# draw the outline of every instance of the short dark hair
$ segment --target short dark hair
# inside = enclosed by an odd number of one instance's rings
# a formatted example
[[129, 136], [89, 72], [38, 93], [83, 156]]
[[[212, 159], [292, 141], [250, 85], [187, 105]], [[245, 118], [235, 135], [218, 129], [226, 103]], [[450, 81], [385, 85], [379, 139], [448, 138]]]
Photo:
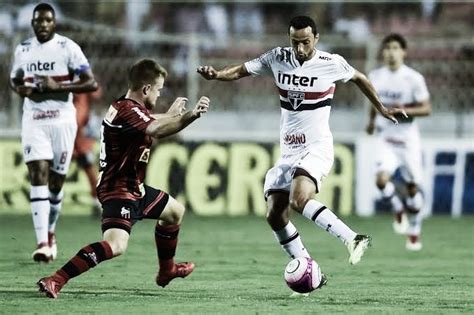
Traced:
[[37, 5], [36, 5], [33, 11], [33, 19], [34, 17], [35, 12], [40, 11], [48, 11], [52, 12], [53, 17], [55, 17], [55, 11], [53, 7], [50, 4], [46, 3], [41, 3]]
[[382, 49], [389, 43], [393, 41], [394, 41], [398, 42], [403, 50], [406, 50], [407, 48], [407, 42], [405, 38], [401, 35], [397, 33], [393, 33], [388, 35], [382, 40]]
[[129, 87], [133, 92], [141, 88], [147, 84], [154, 84], [156, 79], [161, 76], [166, 79], [167, 75], [167, 71], [153, 59], [141, 59], [130, 67], [128, 75]]
[[288, 29], [288, 35], [292, 26], [296, 30], [307, 28], [305, 27], [311, 27], [312, 31], [312, 33], [316, 36], [318, 33], [317, 27], [315, 21], [311, 18], [307, 16], [297, 16], [292, 18], [289, 24]]

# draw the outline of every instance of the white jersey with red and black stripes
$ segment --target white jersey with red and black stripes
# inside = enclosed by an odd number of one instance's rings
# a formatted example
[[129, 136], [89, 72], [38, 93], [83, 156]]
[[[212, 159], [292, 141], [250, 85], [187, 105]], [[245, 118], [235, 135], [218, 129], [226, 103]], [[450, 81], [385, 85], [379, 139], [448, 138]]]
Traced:
[[252, 60], [245, 63], [246, 70], [252, 75], [273, 75], [279, 94], [281, 109], [280, 134], [280, 145], [282, 154], [294, 154], [322, 142], [327, 143], [332, 143], [332, 136], [329, 126], [330, 106], [335, 90], [335, 82], [340, 81], [346, 82], [354, 76], [355, 70], [346, 61], [343, 57], [318, 50], [312, 58], [302, 64], [297, 60], [293, 48], [289, 47], [277, 47]]
[[[41, 44], [35, 37], [28, 39], [21, 43], [16, 47], [13, 64], [10, 76], [12, 79], [18, 77], [18, 73], [22, 73], [25, 85], [35, 86], [35, 76], [39, 75], [52, 77], [55, 80], [62, 83], [69, 83], [78, 75], [82, 72], [90, 68], [89, 62], [78, 45], [70, 39], [64, 36], [55, 33], [51, 40]], [[68, 121], [75, 120], [75, 109], [72, 100], [72, 93], [66, 92], [62, 93], [37, 93], [24, 99], [23, 110], [23, 121], [38, 124], [47, 124], [56, 123], [60, 121]]]
[[[369, 73], [369, 79], [373, 84], [382, 103], [387, 107], [409, 107], [414, 106], [418, 103], [429, 99], [430, 96], [423, 76], [415, 70], [403, 64], [400, 68], [394, 71], [385, 66], [374, 70]], [[419, 132], [417, 123], [413, 118], [405, 119], [398, 117], [401, 124], [397, 125], [377, 114], [376, 123], [377, 129], [381, 136], [386, 141], [401, 146], [406, 145], [409, 141], [419, 137]]]

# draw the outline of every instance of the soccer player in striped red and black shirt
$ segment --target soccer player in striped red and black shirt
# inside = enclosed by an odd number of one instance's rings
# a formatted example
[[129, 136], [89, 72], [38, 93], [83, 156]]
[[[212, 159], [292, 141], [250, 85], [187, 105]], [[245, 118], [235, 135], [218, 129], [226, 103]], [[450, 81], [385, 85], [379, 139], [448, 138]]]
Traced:
[[185, 111], [186, 98], [177, 98], [166, 114], [151, 114], [164, 83], [167, 71], [153, 60], [143, 59], [132, 66], [129, 72], [129, 89], [126, 95], [113, 103], [110, 107], [103, 121], [101, 130], [100, 169], [97, 191], [98, 197], [103, 209], [102, 222], [103, 240], [83, 247], [77, 254], [51, 276], [40, 279], [37, 283], [41, 291], [51, 298], [56, 298], [60, 290], [68, 281], [104, 261], [120, 255], [126, 250], [132, 226], [136, 221], [144, 218], [157, 220], [155, 231], [155, 238], [159, 261], [159, 271], [155, 281], [158, 285], [164, 287], [176, 277], [187, 277], [193, 270], [195, 265], [191, 262], [175, 263], [174, 260], [180, 224], [185, 210], [183, 205], [163, 191], [144, 185], [146, 170], [153, 138], [162, 138], [178, 132], [208, 111], [209, 98], [201, 97], [192, 111]]

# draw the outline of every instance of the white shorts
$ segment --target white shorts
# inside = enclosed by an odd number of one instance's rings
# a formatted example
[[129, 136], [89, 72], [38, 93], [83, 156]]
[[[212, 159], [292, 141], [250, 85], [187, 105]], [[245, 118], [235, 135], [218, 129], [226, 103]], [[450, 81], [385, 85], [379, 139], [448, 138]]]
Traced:
[[399, 167], [404, 180], [408, 183], [414, 183], [420, 185], [422, 180], [422, 154], [419, 140], [415, 138], [409, 142], [404, 144], [399, 143], [399, 144], [389, 142], [379, 137], [376, 150], [376, 172], [386, 172], [392, 176]]
[[51, 170], [64, 176], [67, 172], [70, 164], [74, 146], [74, 143], [77, 131], [77, 126], [76, 121], [73, 122], [61, 122], [45, 125], [37, 125], [30, 122], [29, 123], [23, 122], [22, 131], [22, 143], [25, 163], [38, 160], [48, 160], [52, 161]]
[[334, 158], [334, 152], [332, 143], [330, 143], [302, 151], [296, 154], [290, 155], [285, 155], [281, 156], [275, 165], [267, 173], [265, 178], [264, 189], [265, 198], [266, 196], [267, 198], [270, 193], [280, 191], [290, 192], [291, 184], [296, 169], [302, 169], [308, 172], [317, 185], [317, 192], [321, 191], [323, 179], [328, 176], [333, 164]]

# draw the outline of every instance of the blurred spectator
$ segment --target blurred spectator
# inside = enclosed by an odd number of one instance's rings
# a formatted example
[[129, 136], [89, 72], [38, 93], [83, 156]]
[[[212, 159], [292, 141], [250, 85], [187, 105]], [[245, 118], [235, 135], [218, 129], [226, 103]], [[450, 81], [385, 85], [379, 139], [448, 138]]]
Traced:
[[229, 19], [227, 10], [225, 5], [221, 4], [213, 3], [206, 3], [204, 10], [204, 15], [206, 19], [207, 25], [211, 34], [215, 36], [215, 45], [220, 46], [226, 46], [228, 40], [229, 30], [228, 19]]
[[143, 19], [150, 9], [150, 0], [144, 0], [138, 1], [128, 0], [126, 7], [126, 27], [129, 32], [129, 35], [127, 39], [130, 45], [136, 46], [140, 43], [136, 39], [136, 33], [141, 30], [142, 22]]
[[264, 32], [263, 14], [261, 5], [257, 3], [234, 3], [233, 25], [233, 29], [235, 33], [240, 34], [262, 35]]

